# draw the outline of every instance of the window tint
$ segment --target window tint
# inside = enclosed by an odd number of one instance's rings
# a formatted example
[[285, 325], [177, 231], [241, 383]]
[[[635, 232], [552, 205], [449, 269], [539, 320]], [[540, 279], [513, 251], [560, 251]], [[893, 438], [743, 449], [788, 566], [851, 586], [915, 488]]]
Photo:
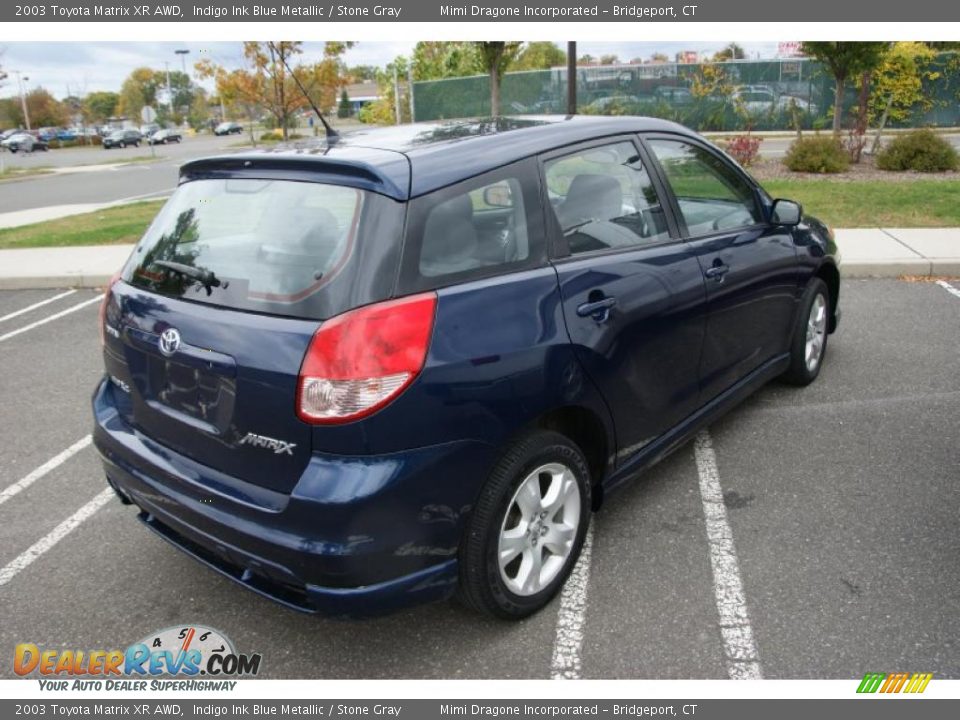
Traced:
[[678, 202], [690, 236], [699, 236], [714, 232], [751, 226], [761, 221], [752, 187], [732, 168], [718, 156], [700, 147], [681, 141], [653, 139], [647, 142], [661, 164]]
[[545, 162], [545, 176], [550, 201], [561, 229], [572, 254], [602, 250], [625, 248], [667, 240], [669, 236], [663, 212], [650, 178], [634, 144], [625, 142], [587, 149]]
[[525, 260], [530, 257], [529, 231], [527, 221], [527, 210], [519, 177], [507, 177], [454, 195], [432, 206], [428, 211], [423, 228], [419, 259], [419, 273], [427, 279], [485, 269]]

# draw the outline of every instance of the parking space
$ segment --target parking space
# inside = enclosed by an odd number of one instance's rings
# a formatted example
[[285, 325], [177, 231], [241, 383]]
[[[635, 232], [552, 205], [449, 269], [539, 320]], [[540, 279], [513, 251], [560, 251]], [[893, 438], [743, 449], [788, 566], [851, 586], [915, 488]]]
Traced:
[[[154, 630], [189, 621], [220, 628], [243, 651], [263, 652], [263, 675], [272, 678], [421, 677], [549, 678], [559, 632], [580, 676], [594, 678], [724, 678], [730, 673], [730, 633], [721, 631], [717, 600], [718, 572], [705, 525], [714, 515], [702, 497], [703, 457], [689, 444], [622, 491], [596, 515], [588, 580], [573, 602], [560, 599], [536, 616], [516, 624], [487, 620], [447, 602], [365, 622], [332, 621], [288, 611], [235, 586], [168, 546], [140, 525], [133, 510], [112, 499], [100, 502], [105, 485], [94, 450], [83, 445], [62, 456], [91, 432], [89, 396], [101, 370], [95, 303], [0, 342], [0, 421], [4, 430], [0, 493], [20, 483], [15, 493], [0, 496], [0, 609], [7, 621], [0, 626], [0, 644], [23, 642], [78, 648], [122, 647]], [[772, 384], [709, 429], [734, 563], [764, 678], [857, 677], [868, 671], [930, 671], [938, 677], [960, 677], [960, 530], [960, 372], [960, 299], [936, 284], [873, 280], [844, 283], [842, 330], [832, 338], [821, 378], [806, 390]], [[97, 296], [96, 292], [78, 291], [0, 322], [0, 337]], [[0, 319], [58, 295], [64, 290], [0, 292]], [[719, 579], [729, 584], [727, 557]]]

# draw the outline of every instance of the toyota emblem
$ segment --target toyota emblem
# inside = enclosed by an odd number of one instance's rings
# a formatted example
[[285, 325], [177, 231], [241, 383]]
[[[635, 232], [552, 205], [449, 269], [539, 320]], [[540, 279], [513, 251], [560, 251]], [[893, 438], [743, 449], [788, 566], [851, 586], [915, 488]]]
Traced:
[[160, 352], [165, 356], [169, 357], [176, 353], [180, 346], [181, 340], [180, 333], [174, 328], [168, 328], [162, 332], [160, 336], [159, 345]]

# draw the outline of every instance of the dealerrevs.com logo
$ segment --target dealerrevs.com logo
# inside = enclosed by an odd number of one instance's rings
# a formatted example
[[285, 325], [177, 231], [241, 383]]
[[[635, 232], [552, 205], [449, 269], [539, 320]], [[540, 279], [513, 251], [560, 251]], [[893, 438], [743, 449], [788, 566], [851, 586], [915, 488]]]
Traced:
[[[225, 678], [255, 677], [261, 669], [262, 654], [256, 653], [237, 653], [233, 644], [222, 632], [200, 625], [185, 625], [165, 629], [151, 634], [123, 650], [118, 649], [102, 650], [47, 649], [30, 642], [15, 645], [14, 670], [18, 676], [38, 675], [43, 690], [100, 690], [133, 691], [165, 689], [171, 690], [232, 690], [237, 681]], [[174, 679], [160, 681], [161, 677]]]

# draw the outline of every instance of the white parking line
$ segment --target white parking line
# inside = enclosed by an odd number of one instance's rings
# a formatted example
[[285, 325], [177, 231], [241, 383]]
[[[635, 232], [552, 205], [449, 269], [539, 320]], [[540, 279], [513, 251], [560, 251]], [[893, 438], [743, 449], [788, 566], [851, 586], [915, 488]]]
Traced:
[[587, 604], [587, 595], [591, 563], [593, 526], [591, 523], [586, 533], [580, 557], [565, 583], [561, 593], [551, 667], [551, 679], [579, 679], [581, 675], [581, 650], [583, 641]]
[[0, 588], [8, 583], [19, 573], [51, 549], [62, 539], [95, 513], [115, 496], [113, 490], [108, 487], [79, 509], [70, 517], [16, 558], [0, 570]]
[[33, 304], [29, 306], [8, 314], [4, 316], [0, 317], [0, 323], [27, 313], [33, 310], [75, 293], [76, 289], [71, 289], [54, 296]]
[[74, 455], [90, 445], [92, 439], [91, 435], [87, 435], [68, 448], [41, 465], [18, 481], [4, 489], [0, 494], [0, 505], [28, 487], [48, 473], [61, 465]]
[[935, 283], [940, 286], [955, 296], [960, 298], [960, 290], [949, 283], [943, 280], [939, 280]]
[[728, 673], [730, 679], [762, 679], [762, 671], [750, 621], [731, 530], [727, 518], [716, 459], [710, 436], [707, 431], [702, 431], [695, 439], [695, 456], [713, 576], [715, 598]]
[[35, 328], [60, 318], [99, 301], [103, 298], [103, 294], [100, 295], [78, 304], [40, 320], [0, 336], [0, 342], [4, 341]]

